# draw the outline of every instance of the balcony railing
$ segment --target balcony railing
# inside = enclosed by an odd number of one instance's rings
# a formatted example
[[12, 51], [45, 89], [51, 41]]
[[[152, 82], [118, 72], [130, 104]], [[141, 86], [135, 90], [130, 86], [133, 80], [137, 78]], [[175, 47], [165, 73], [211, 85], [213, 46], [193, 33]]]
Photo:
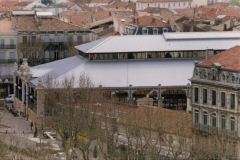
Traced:
[[16, 49], [16, 45], [0, 45], [0, 49]]
[[201, 131], [206, 132], [216, 133], [229, 136], [230, 137], [236, 137], [238, 136], [237, 131], [226, 129], [224, 129], [220, 128], [207, 125], [197, 123], [193, 123], [193, 129]]
[[0, 59], [0, 64], [9, 64], [17, 62], [17, 60], [15, 59]]

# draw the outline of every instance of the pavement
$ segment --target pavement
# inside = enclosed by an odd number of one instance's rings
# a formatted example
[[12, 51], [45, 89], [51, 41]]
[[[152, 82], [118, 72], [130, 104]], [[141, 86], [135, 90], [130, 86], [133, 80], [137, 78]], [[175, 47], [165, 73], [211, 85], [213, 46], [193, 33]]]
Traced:
[[[19, 117], [21, 116], [16, 117], [11, 113], [10, 112], [10, 111], [5, 108], [1, 108], [0, 113], [0, 124], [11, 127], [12, 128], [0, 127], [0, 132], [5, 132], [7, 131], [9, 133], [33, 133], [33, 131], [31, 131], [30, 122], [28, 121], [26, 121], [26, 117]], [[10, 105], [12, 104], [8, 104], [6, 105]]]

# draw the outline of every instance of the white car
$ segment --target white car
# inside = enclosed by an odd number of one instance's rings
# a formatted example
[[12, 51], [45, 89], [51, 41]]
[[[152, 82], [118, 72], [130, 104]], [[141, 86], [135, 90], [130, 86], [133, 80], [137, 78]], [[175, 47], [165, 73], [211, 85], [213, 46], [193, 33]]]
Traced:
[[12, 95], [8, 95], [7, 99], [6, 97], [5, 100], [7, 102], [14, 102], [14, 94], [10, 94]]

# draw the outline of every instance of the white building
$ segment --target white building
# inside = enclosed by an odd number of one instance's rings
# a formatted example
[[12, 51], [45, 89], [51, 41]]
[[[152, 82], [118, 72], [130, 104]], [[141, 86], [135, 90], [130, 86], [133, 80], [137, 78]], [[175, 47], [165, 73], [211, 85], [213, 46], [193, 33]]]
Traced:
[[179, 9], [190, 8], [202, 5], [207, 5], [207, 0], [176, 0], [172, 1], [166, 0], [134, 0], [135, 3], [136, 1], [136, 10], [143, 10], [147, 8], [148, 7], [155, 7], [164, 8], [175, 9]]
[[[239, 75], [240, 65], [239, 67], [240, 46], [236, 46], [230, 49], [213, 56], [213, 52], [209, 51], [209, 56], [212, 56], [201, 62], [196, 62], [195, 67], [192, 78], [190, 79], [192, 83], [192, 104], [193, 126], [196, 134], [201, 133], [205, 140], [203, 146], [208, 150], [214, 148], [212, 151], [218, 153], [218, 157], [213, 157], [218, 159], [222, 158], [235, 159], [240, 159], [240, 154], [238, 151], [240, 147], [239, 140], [240, 135], [239, 120], [239, 105], [239, 92], [240, 88], [239, 87]], [[195, 142], [201, 145], [198, 137], [194, 136]]]

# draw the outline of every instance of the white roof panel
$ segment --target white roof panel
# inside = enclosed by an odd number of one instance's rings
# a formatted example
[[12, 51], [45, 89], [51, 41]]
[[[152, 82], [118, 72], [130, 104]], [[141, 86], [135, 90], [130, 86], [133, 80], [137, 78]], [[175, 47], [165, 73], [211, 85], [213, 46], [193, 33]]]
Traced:
[[54, 14], [51, 12], [36, 12], [36, 15], [39, 16], [52, 16]]
[[42, 68], [39, 69], [35, 68], [31, 68], [31, 69], [33, 76], [31, 77], [40, 77], [53, 70], [53, 68], [48, 68], [40, 69]]
[[240, 32], [208, 32], [180, 33], [164, 33], [164, 35], [143, 35], [121, 36], [112, 36], [108, 38], [99, 41], [95, 41], [77, 46], [74, 47], [82, 52], [89, 53], [110, 53], [131, 52], [166, 51], [184, 51], [213, 49], [216, 50], [225, 50], [240, 44]]
[[74, 76], [76, 81], [74, 87], [78, 88], [78, 79], [83, 73], [88, 75], [96, 86], [102, 85], [104, 87], [126, 87], [131, 84], [134, 86], [157, 86], [159, 83], [163, 86], [184, 86], [189, 83], [188, 79], [192, 77], [192, 74], [194, 66], [194, 61], [203, 59], [159, 59], [157, 60], [137, 60], [107, 61], [89, 61], [85, 63], [80, 65], [55, 79], [55, 80], [60, 81], [64, 80], [66, 77], [70, 77]]
[[35, 15], [35, 11], [33, 10], [28, 11], [24, 10], [22, 11], [12, 11], [12, 15]]

